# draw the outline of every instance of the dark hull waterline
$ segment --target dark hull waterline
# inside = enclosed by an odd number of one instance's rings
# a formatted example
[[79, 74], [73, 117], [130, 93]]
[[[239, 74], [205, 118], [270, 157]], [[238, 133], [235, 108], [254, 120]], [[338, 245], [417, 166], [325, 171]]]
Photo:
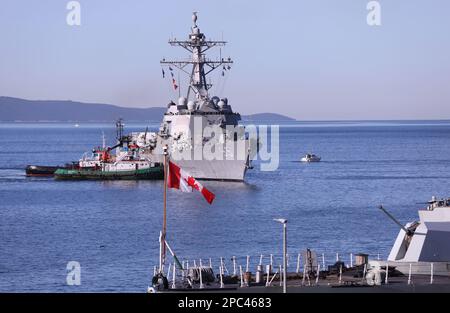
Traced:
[[25, 170], [26, 172], [26, 176], [48, 177], [52, 177], [56, 171], [56, 170], [66, 168], [65, 166], [46, 166], [32, 165], [28, 165]]
[[60, 180], [160, 180], [164, 178], [164, 174], [163, 167], [150, 167], [152, 168], [134, 170], [132, 171], [113, 171], [91, 170], [84, 170], [58, 169], [55, 173], [55, 179]]

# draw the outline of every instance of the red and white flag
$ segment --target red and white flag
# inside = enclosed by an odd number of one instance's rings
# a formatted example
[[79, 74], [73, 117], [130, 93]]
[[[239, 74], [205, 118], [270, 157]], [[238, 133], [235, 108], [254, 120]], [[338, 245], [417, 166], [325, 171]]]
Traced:
[[215, 195], [207, 189], [193, 177], [174, 163], [169, 160], [168, 183], [168, 187], [171, 188], [180, 189], [184, 192], [192, 192], [192, 189], [195, 189], [202, 193], [203, 196], [208, 203], [211, 204], [215, 198]]
[[172, 82], [174, 90], [177, 90], [178, 86], [176, 83], [175, 79], [172, 79]]

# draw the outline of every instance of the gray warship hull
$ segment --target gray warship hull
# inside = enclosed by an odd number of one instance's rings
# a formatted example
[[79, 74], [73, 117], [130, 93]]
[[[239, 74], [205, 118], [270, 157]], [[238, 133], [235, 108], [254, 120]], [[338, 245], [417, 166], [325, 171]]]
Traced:
[[203, 180], [235, 181], [244, 181], [245, 176], [247, 168], [245, 161], [233, 160], [216, 160], [206, 161], [198, 160], [184, 161], [182, 160], [177, 162], [177, 164], [198, 179]]

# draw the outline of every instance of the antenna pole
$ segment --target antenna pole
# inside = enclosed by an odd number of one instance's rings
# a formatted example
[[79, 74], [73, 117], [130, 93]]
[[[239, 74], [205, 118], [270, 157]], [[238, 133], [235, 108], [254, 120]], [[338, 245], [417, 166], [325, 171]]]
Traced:
[[163, 160], [164, 172], [164, 181], [163, 202], [163, 223], [161, 237], [161, 241], [162, 249], [161, 247], [160, 266], [160, 272], [164, 271], [163, 270], [163, 265], [165, 264], [166, 254], [166, 234], [167, 206], [167, 173], [168, 153], [168, 149], [167, 145], [163, 147], [164, 162]]
[[119, 142], [123, 141], [122, 140], [123, 134], [123, 120], [124, 119], [120, 118], [116, 121], [116, 137]]

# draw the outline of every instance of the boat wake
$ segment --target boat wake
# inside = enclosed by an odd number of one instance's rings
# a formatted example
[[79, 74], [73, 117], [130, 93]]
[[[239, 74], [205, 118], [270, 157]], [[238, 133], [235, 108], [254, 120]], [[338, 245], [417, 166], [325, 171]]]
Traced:
[[8, 180], [8, 181], [12, 180], [16, 180], [21, 179], [21, 180], [26, 178], [25, 172], [23, 168], [19, 169], [20, 168], [0, 168], [0, 181]]
[[24, 171], [26, 166], [24, 165], [25, 166], [21, 166], [5, 167], [0, 167], [0, 171], [3, 170], [13, 170]]

